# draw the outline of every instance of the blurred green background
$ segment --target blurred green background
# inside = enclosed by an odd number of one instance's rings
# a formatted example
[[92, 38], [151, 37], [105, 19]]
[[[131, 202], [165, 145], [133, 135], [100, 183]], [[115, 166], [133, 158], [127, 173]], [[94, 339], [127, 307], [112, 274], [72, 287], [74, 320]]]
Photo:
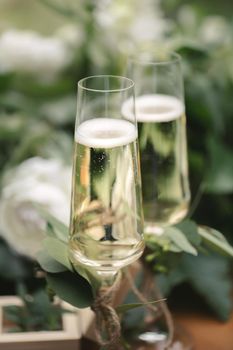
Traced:
[[[14, 169], [27, 159], [33, 157], [57, 160], [67, 167], [71, 165], [73, 133], [76, 110], [76, 85], [78, 80], [85, 76], [95, 74], [122, 74], [127, 54], [142, 47], [165, 46], [182, 54], [188, 129], [189, 161], [190, 180], [193, 200], [189, 215], [198, 223], [216, 228], [233, 244], [232, 226], [233, 216], [233, 204], [232, 200], [233, 184], [232, 123], [233, 119], [233, 7], [230, 1], [204, 0], [193, 1], [171, 0], [164, 1], [150, 0], [99, 0], [63, 0], [0, 0], [0, 179], [1, 183], [0, 214], [0, 230], [4, 238], [0, 242], [0, 294], [14, 293], [16, 281], [26, 280], [29, 286], [44, 283], [33, 279], [35, 266], [30, 256], [21, 256], [17, 240], [23, 239], [23, 234], [14, 233], [14, 228], [20, 225], [16, 222], [11, 226], [14, 214], [18, 215], [22, 225], [25, 219], [25, 214], [15, 210], [16, 206], [15, 201], [19, 204], [28, 189], [22, 182], [18, 183], [21, 195], [11, 195], [15, 190], [17, 182], [14, 178]], [[219, 301], [225, 296], [221, 291], [221, 285], [224, 293], [224, 282], [229, 288], [230, 278], [225, 276], [229, 263], [212, 261], [211, 266], [222, 267], [223, 271], [215, 286], [219, 293]], [[229, 302], [222, 313], [215, 310], [220, 318], [226, 319], [230, 309]], [[27, 167], [24, 174], [16, 173], [19, 178], [39, 169]], [[2, 231], [12, 232], [11, 244], [5, 242], [6, 234]], [[43, 182], [43, 172], [36, 178]], [[67, 184], [62, 184], [69, 187], [69, 179], [67, 176]], [[25, 197], [24, 202], [33, 198]], [[11, 180], [15, 185], [10, 187]], [[171, 286], [179, 284], [179, 280]]]

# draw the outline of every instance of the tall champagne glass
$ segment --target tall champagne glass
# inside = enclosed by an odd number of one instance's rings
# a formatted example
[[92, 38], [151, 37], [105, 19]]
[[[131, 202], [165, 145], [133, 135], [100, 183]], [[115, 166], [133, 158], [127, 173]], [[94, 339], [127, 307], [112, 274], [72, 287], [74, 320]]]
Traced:
[[102, 75], [83, 78], [78, 84], [78, 104], [75, 130], [71, 211], [70, 237], [69, 246], [71, 259], [74, 263], [79, 262], [95, 271], [103, 282], [111, 284], [118, 271], [123, 267], [131, 263], [140, 257], [144, 249], [143, 234], [143, 220], [141, 194], [141, 183], [138, 159], [137, 126], [133, 108], [132, 117], [129, 121], [122, 113], [122, 105], [129, 99], [134, 102], [134, 84], [132, 80], [122, 77]]
[[[136, 99], [136, 114], [138, 122], [141, 165], [142, 177], [142, 187], [144, 208], [145, 228], [145, 233], [162, 233], [165, 227], [176, 223], [183, 219], [187, 213], [190, 199], [190, 194], [188, 177], [186, 131], [186, 123], [184, 98], [182, 72], [181, 71], [181, 57], [175, 53], [161, 52], [149, 52], [147, 51], [129, 59], [127, 75], [135, 81]], [[132, 99], [125, 102], [122, 110], [124, 115], [131, 119], [133, 108]]]
[[112, 306], [112, 299], [115, 288], [119, 270], [139, 258], [143, 252], [144, 247], [143, 234], [143, 218], [137, 137], [138, 137], [136, 120], [133, 107], [131, 120], [127, 119], [122, 113], [122, 105], [129, 99], [134, 104], [134, 82], [128, 78], [113, 76], [95, 76], [85, 78], [78, 83], [78, 104], [75, 131], [71, 210], [70, 236], [69, 245], [70, 259], [74, 266], [81, 264], [94, 273], [99, 283], [97, 288], [93, 285], [95, 300], [92, 307], [96, 314], [96, 324], [99, 340], [104, 349], [120, 349], [120, 324], [118, 316]]

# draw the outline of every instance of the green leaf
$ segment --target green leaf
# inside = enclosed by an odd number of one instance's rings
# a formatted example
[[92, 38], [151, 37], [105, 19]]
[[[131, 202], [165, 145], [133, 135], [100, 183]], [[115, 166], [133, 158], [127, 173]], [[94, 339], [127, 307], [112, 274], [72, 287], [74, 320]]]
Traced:
[[[38, 211], [45, 220], [50, 224], [49, 229], [50, 236], [54, 231], [54, 237], [56, 237], [65, 242], [68, 242], [69, 232], [69, 228], [63, 223], [45, 210], [42, 206], [37, 203], [33, 203], [33, 204]], [[53, 229], [53, 230], [51, 229], [52, 227]]]
[[189, 242], [195, 246], [199, 246], [201, 242], [201, 238], [199, 234], [198, 235], [198, 230], [197, 226], [195, 222], [191, 220], [185, 220], [174, 226], [184, 233]]
[[48, 237], [44, 239], [43, 244], [46, 250], [51, 257], [71, 271], [73, 271], [73, 269], [68, 256], [68, 245], [61, 241], [56, 238], [50, 237]]
[[172, 242], [170, 242], [169, 247], [169, 251], [173, 252], [174, 253], [179, 253], [183, 251], [183, 249]]
[[[63, 266], [63, 268], [68, 269], [76, 275], [74, 271], [75, 271], [90, 284], [95, 291], [99, 289], [101, 282], [99, 277], [94, 270], [89, 269], [85, 266], [78, 262], [72, 264], [69, 258], [68, 253], [68, 245], [54, 237], [48, 237], [44, 239], [43, 244], [50, 257]], [[47, 263], [46, 267], [51, 269], [55, 268], [59, 268], [59, 266], [51, 266], [51, 261], [43, 261], [43, 263]], [[58, 271], [46, 271], [51, 272], [60, 272]]]
[[199, 253], [199, 256], [195, 258], [189, 255], [185, 255], [183, 258], [183, 268], [186, 272], [187, 278], [196, 291], [203, 297], [204, 297], [207, 303], [221, 320], [227, 320], [230, 315], [232, 308], [232, 304], [231, 295], [232, 285], [231, 280], [229, 277], [230, 267], [229, 262], [225, 259], [221, 257], [213, 255], [211, 256], [205, 256]]
[[232, 283], [229, 275], [230, 265], [229, 260], [215, 255], [207, 256], [200, 253], [195, 257], [189, 254], [182, 254], [179, 265], [168, 273], [165, 277], [165, 274], [157, 276], [157, 280], [163, 294], [166, 295], [176, 286], [182, 284], [180, 283], [188, 282], [192, 287], [206, 302], [218, 317], [222, 320], [227, 320], [232, 310], [232, 304], [231, 295]]
[[226, 243], [229, 244], [225, 236], [220, 232], [215, 229], [205, 226], [202, 225], [201, 227], [206, 229], [207, 231], [211, 231], [211, 234], [215, 236], [215, 237], [221, 241]]
[[37, 255], [37, 259], [40, 265], [46, 272], [55, 273], [63, 272], [67, 270], [67, 267], [63, 265], [49, 255], [47, 251], [43, 250], [41, 250]]
[[159, 300], [143, 303], [139, 303], [123, 304], [116, 307], [116, 311], [119, 313], [124, 313], [131, 310], [141, 307], [143, 307], [149, 305], [158, 303], [162, 301], [164, 301], [167, 299], [159, 299]]
[[181, 231], [174, 227], [169, 227], [165, 229], [164, 235], [170, 239], [175, 245], [183, 251], [193, 255], [197, 255], [197, 252], [194, 246], [192, 246], [185, 236]]
[[74, 265], [72, 262], [73, 268], [73, 269], [85, 279], [87, 280], [90, 285], [91, 285], [94, 292], [98, 291], [101, 285], [101, 281], [102, 283], [100, 276], [96, 273], [94, 269], [90, 269], [86, 266], [76, 261]]
[[195, 42], [190, 41], [192, 40], [181, 43], [176, 49], [177, 53], [178, 51], [179, 53], [190, 61], [198, 61], [203, 59], [207, 59], [209, 56], [209, 54], [205, 47]]
[[160, 289], [162, 293], [162, 295], [167, 296], [169, 296], [168, 295], [174, 287], [184, 282], [187, 278], [186, 272], [184, 271], [183, 270], [180, 265], [174, 268], [168, 273], [167, 274], [161, 273], [156, 276], [156, 282], [154, 283], [158, 283]]
[[75, 273], [71, 273], [70, 271], [63, 272], [54, 274], [49, 273], [46, 278], [50, 286], [59, 297], [65, 301], [76, 307], [81, 308], [90, 307], [93, 302], [93, 296], [91, 287], [85, 279], [79, 275]]
[[8, 305], [3, 307], [4, 313], [4, 318], [8, 321], [12, 322], [19, 327], [19, 326], [22, 321], [20, 312], [22, 308], [23, 307], [12, 305]]
[[198, 231], [204, 242], [214, 250], [224, 255], [231, 257], [233, 257], [233, 248], [222, 235], [221, 233], [209, 227], [203, 226], [198, 226]]

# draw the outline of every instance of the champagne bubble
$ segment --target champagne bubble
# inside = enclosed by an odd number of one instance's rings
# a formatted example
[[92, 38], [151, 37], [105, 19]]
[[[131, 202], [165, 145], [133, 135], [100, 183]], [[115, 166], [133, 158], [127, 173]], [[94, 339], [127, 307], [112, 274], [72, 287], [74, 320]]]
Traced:
[[135, 125], [130, 122], [131, 121], [117, 119], [105, 118], [97, 118], [88, 120], [80, 124], [76, 130], [75, 135], [75, 141], [79, 143], [89, 147], [102, 148], [110, 148], [122, 146], [130, 143], [136, 140], [137, 136], [137, 131]]
[[[174, 120], [180, 117], [184, 112], [184, 104], [177, 98], [172, 96], [159, 94], [151, 94], [149, 95], [144, 95], [137, 97], [135, 102], [136, 106], [136, 115], [138, 122], [165, 122]], [[134, 118], [134, 114], [132, 110], [132, 99], [128, 99], [122, 106], [122, 114], [130, 120]]]

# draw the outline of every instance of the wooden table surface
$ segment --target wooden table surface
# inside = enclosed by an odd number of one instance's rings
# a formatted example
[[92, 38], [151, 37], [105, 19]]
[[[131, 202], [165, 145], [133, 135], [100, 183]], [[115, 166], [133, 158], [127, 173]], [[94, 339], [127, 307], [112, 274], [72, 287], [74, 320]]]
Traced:
[[[194, 350], [233, 350], [233, 314], [228, 322], [224, 323], [220, 322], [215, 319], [200, 313], [174, 313], [174, 320], [184, 328], [190, 335], [193, 341]], [[85, 340], [82, 345], [82, 350], [97, 350], [98, 348], [94, 344], [89, 342]]]
[[209, 316], [205, 316], [200, 313], [194, 313], [190, 314], [175, 314], [174, 319], [180, 324], [188, 331], [193, 339], [194, 345], [194, 350], [233, 350], [233, 314], [228, 322], [224, 323], [217, 320]]

